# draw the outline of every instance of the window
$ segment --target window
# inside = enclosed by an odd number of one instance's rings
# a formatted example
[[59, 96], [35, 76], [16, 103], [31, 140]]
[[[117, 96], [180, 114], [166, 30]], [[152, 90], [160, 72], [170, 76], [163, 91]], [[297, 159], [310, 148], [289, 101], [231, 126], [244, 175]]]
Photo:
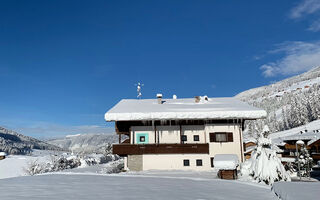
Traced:
[[135, 136], [135, 143], [138, 144], [147, 144], [149, 143], [149, 139], [148, 135], [149, 137], [148, 133], [136, 133]]
[[186, 160], [183, 160], [183, 165], [186, 166], [190, 166], [190, 161], [188, 159], [184, 159]]
[[194, 140], [195, 141], [199, 141], [199, 135], [195, 135], [193, 136]]
[[214, 166], [214, 157], [212, 157], [210, 158], [211, 164], [212, 169]]
[[196, 162], [196, 166], [202, 166], [202, 160], [201, 159], [197, 159]]
[[210, 142], [233, 142], [233, 133], [229, 132], [231, 133], [221, 132], [218, 132], [214, 133], [210, 133]]
[[140, 140], [139, 138], [140, 142], [145, 142], [145, 136], [140, 136]]
[[182, 135], [181, 137], [181, 141], [187, 141], [187, 135]]
[[227, 142], [227, 134], [225, 133], [217, 133], [215, 134], [216, 140], [216, 142]]

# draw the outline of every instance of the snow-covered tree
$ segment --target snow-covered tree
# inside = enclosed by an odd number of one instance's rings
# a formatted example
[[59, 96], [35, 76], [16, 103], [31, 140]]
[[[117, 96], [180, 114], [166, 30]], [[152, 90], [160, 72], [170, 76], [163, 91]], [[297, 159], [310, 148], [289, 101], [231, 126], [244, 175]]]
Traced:
[[258, 139], [258, 143], [256, 149], [252, 153], [251, 158], [245, 162], [242, 166], [242, 173], [250, 176], [258, 182], [263, 182], [269, 185], [273, 184], [276, 181], [289, 181], [291, 180], [289, 175], [282, 164], [280, 159], [277, 157], [276, 152], [272, 147], [271, 140], [265, 137], [269, 131], [269, 127], [265, 126]]
[[305, 177], [310, 177], [310, 173], [313, 162], [312, 163], [313, 159], [310, 156], [310, 155], [306, 147], [307, 146], [303, 146], [300, 151], [299, 154], [299, 156], [296, 162], [296, 165], [300, 167], [300, 171], [298, 171], [298, 176]]

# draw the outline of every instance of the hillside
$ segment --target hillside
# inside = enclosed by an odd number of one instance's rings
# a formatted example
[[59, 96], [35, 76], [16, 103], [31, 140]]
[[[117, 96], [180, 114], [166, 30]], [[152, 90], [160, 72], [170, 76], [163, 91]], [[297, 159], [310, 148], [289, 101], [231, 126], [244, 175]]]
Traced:
[[255, 122], [247, 122], [247, 132], [254, 134], [262, 129], [263, 125], [266, 124], [270, 127], [271, 132], [276, 132], [290, 129], [304, 125], [315, 120], [320, 119], [320, 103], [319, 99], [320, 95], [320, 66], [307, 72], [275, 83], [270, 85], [252, 89], [242, 92], [235, 96], [237, 98], [257, 107], [265, 109], [269, 116], [263, 120], [258, 120]]
[[30, 153], [32, 149], [47, 150], [62, 150], [62, 149], [56, 146], [36, 139], [28, 136], [25, 136], [14, 131], [6, 129], [7, 128], [0, 127], [0, 151], [3, 151], [9, 154], [26, 154]]
[[63, 138], [53, 139], [48, 141], [48, 143], [58, 146], [61, 148], [70, 150], [71, 151], [79, 153], [103, 153], [103, 152], [108, 144], [113, 143], [118, 143], [118, 136], [115, 134], [79, 134], [75, 135], [69, 135]]

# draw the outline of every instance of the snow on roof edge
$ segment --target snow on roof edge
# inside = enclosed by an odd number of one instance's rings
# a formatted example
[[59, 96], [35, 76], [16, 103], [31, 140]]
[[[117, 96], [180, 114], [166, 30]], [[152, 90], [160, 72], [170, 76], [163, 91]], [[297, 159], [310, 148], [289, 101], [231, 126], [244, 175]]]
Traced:
[[267, 114], [266, 111], [262, 110], [258, 110], [256, 111], [225, 111], [203, 112], [199, 113], [191, 112], [185, 112], [181, 113], [177, 112], [161, 112], [139, 113], [105, 113], [105, 120], [108, 121], [123, 121], [144, 120], [158, 120], [173, 119], [171, 120], [179, 119], [183, 120], [184, 119], [237, 119], [258, 119], [265, 118]]

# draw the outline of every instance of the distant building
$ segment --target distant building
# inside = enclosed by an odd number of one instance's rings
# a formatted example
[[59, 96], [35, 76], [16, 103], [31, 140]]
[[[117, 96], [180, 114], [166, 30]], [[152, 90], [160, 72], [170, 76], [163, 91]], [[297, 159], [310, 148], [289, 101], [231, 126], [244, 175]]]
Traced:
[[6, 153], [4, 152], [0, 152], [0, 160], [2, 160], [6, 158]]
[[245, 140], [244, 143], [244, 155], [246, 160], [251, 158], [251, 154], [252, 152], [256, 147], [257, 146], [256, 141], [255, 139], [247, 139], [249, 140]]
[[216, 154], [234, 154], [238, 156], [240, 162], [244, 162], [244, 157], [243, 138], [242, 134], [245, 120], [253, 120], [266, 117], [266, 111], [251, 106], [234, 98], [214, 98], [202, 97], [178, 99], [162, 99], [162, 95], [158, 94], [156, 99], [126, 99], [122, 100], [105, 114], [105, 120], [115, 122], [115, 129], [121, 142], [121, 135], [125, 135], [129, 137], [124, 143], [113, 145], [113, 153], [124, 157], [125, 163], [125, 168], [135, 171], [156, 169], [159, 170], [168, 170], [172, 169], [183, 170], [210, 170], [214, 165], [214, 158]]
[[296, 147], [296, 143], [298, 140], [302, 140], [306, 146], [311, 156], [315, 162], [319, 160], [320, 160], [320, 132], [318, 131], [309, 131], [305, 130], [293, 135], [282, 138], [283, 142], [277, 146], [282, 150], [281, 154], [283, 158], [291, 158], [289, 157], [295, 158], [297, 154], [296, 153], [296, 148], [298, 147], [299, 150], [300, 148], [299, 146]]

